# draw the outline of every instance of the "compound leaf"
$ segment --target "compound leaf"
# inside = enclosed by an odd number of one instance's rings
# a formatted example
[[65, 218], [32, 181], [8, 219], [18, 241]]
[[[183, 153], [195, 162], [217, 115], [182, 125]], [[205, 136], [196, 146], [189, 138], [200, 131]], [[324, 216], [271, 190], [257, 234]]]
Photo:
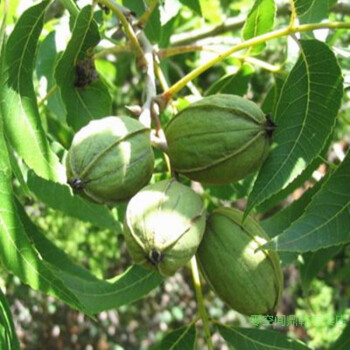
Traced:
[[333, 52], [324, 43], [314, 40], [302, 40], [300, 44], [301, 48], [300, 56], [283, 86], [277, 107], [275, 121], [277, 127], [274, 133], [273, 145], [268, 157], [261, 169], [248, 200], [247, 212], [257, 205], [265, 201], [273, 195], [285, 188], [319, 155], [331, 134], [334, 126], [342, 95], [342, 75]]
[[45, 10], [50, 1], [43, 1], [24, 12], [17, 22], [14, 29], [5, 44], [4, 51], [2, 54], [0, 78], [0, 106], [6, 132], [6, 136], [10, 141], [13, 148], [36, 173], [45, 178], [54, 180], [63, 179], [63, 169], [58, 159], [55, 154], [51, 149], [44, 130], [41, 123], [33, 83], [33, 78], [34, 58], [37, 47], [38, 39], [42, 29]]
[[51, 268], [59, 279], [64, 282], [64, 286], [79, 300], [80, 306], [77, 308], [89, 314], [93, 314], [125, 305], [135, 301], [146, 295], [160, 283], [163, 279], [159, 274], [153, 271], [147, 270], [137, 265], [133, 265], [123, 273], [109, 280], [100, 280], [83, 267], [76, 264], [60, 249], [49, 240], [40, 231], [29, 219], [23, 209], [19, 208], [20, 215], [28, 233], [38, 251], [44, 260]]
[[0, 258], [4, 267], [11, 271], [25, 283], [35, 290], [39, 290], [56, 297], [64, 301], [73, 307], [83, 309], [80, 303], [73, 293], [71, 293], [43, 259], [33, 245], [29, 238], [18, 213], [14, 198], [12, 186], [12, 173], [5, 140], [2, 127], [0, 129], [0, 192], [1, 196], [0, 207]]
[[121, 231], [120, 225], [113, 217], [108, 209], [101, 205], [89, 202], [76, 195], [73, 195], [68, 185], [64, 185], [52, 182], [39, 177], [32, 172], [28, 172], [28, 184], [29, 188], [39, 200], [43, 202], [53, 209], [58, 210], [70, 216], [86, 222], [89, 222], [97, 226], [115, 230], [116, 234]]
[[315, 195], [310, 203], [305, 210], [304, 214], [289, 227], [279, 235], [265, 245], [265, 248], [286, 251], [290, 251], [303, 252], [312, 251], [346, 243], [350, 241], [350, 150], [343, 162], [339, 165], [337, 169], [325, 182], [322, 187]]

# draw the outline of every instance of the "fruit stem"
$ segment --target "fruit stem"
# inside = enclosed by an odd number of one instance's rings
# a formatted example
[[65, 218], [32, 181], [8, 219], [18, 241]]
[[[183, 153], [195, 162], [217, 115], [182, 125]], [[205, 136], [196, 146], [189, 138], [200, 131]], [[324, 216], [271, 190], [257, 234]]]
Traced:
[[40, 106], [53, 95], [54, 95], [54, 93], [58, 90], [58, 86], [55, 84], [47, 93], [42, 99], [38, 101], [38, 106]]
[[197, 261], [195, 256], [193, 256], [191, 260], [191, 268], [193, 280], [194, 285], [195, 289], [199, 312], [199, 314], [201, 318], [203, 323], [203, 327], [206, 339], [208, 350], [213, 350], [213, 346], [211, 338], [211, 334], [210, 330], [209, 319], [207, 313], [205, 309], [204, 302], [201, 285], [200, 277], [198, 269]]

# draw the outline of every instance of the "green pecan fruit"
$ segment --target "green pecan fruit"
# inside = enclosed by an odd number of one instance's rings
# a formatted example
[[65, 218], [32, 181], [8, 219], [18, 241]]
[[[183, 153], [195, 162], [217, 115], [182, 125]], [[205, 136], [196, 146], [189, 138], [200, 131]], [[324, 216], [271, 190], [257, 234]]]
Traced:
[[67, 180], [75, 192], [95, 202], [101, 203], [112, 204], [129, 199], [148, 182], [153, 172], [154, 164], [154, 156], [150, 140], [150, 130], [144, 126], [138, 121], [129, 117], [111, 117], [91, 121], [76, 133], [66, 159]]
[[197, 252], [198, 263], [205, 278], [217, 295], [232, 308], [245, 315], [271, 315], [275, 313], [280, 300], [283, 287], [283, 278], [282, 269], [277, 254], [273, 251], [261, 250], [255, 251], [269, 239], [261, 226], [249, 215], [242, 224], [243, 212], [232, 208], [220, 208], [213, 211], [207, 221], [206, 229], [203, 239]]
[[274, 127], [257, 105], [239, 96], [224, 94], [206, 97], [190, 105], [178, 113], [168, 124], [165, 131], [168, 147], [168, 154], [173, 168], [176, 172], [181, 173], [193, 180], [211, 184], [225, 184], [240, 180], [258, 169], [266, 158], [269, 147], [271, 133]]
[[173, 179], [159, 182], [145, 187], [132, 198], [127, 207], [124, 225], [124, 235], [128, 250], [135, 262], [147, 268], [157, 270], [164, 276], [171, 276], [181, 267], [187, 263], [196, 252], [202, 238], [205, 227], [206, 212], [202, 198], [190, 188]]

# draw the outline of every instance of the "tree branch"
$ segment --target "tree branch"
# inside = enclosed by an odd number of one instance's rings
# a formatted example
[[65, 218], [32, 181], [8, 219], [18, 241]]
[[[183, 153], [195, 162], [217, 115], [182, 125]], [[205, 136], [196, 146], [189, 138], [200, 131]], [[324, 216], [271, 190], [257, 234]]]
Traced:
[[[127, 36], [131, 42], [131, 43], [135, 50], [136, 55], [139, 60], [140, 64], [146, 64], [143, 51], [139, 43], [135, 33], [132, 26], [125, 16], [125, 12], [124, 8], [121, 7], [112, 0], [99, 0], [99, 3], [107, 7], [117, 16], [121, 23]], [[128, 15], [132, 15], [131, 11]]]
[[226, 51], [193, 70], [173, 85], [161, 95], [156, 97], [160, 105], [165, 106], [168, 100], [181, 89], [190, 81], [194, 79], [207, 70], [216, 64], [222, 61], [236, 52], [256, 45], [267, 41], [285, 36], [288, 36], [300, 32], [311, 31], [319, 29], [335, 29], [346, 28], [350, 29], [350, 23], [346, 22], [332, 22], [328, 23], [313, 23], [290, 27], [291, 26], [285, 28], [273, 31], [263, 34], [242, 42], [241, 43]]
[[[240, 29], [244, 24], [246, 20], [246, 16], [229, 17], [221, 24], [216, 26], [212, 26], [182, 33], [173, 35], [170, 41], [171, 45], [175, 46], [186, 45], [190, 44], [202, 39], [215, 36], [232, 31]], [[346, 15], [350, 15], [350, 4], [346, 2], [338, 2], [331, 10], [332, 12], [341, 14]], [[284, 16], [290, 14], [291, 10], [289, 4], [278, 7], [277, 12], [277, 16]]]

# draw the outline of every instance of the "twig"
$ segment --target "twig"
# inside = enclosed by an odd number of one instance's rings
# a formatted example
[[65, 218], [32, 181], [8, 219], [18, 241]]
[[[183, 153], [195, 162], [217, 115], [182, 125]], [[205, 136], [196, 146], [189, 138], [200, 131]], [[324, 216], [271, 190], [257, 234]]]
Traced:
[[238, 55], [234, 55], [233, 57], [252, 64], [256, 66], [260, 67], [268, 71], [275, 73], [281, 70], [281, 67], [279, 66], [273, 65], [261, 60], [254, 57], [247, 56], [243, 55], [243, 56]]
[[58, 89], [58, 85], [54, 84], [56, 85], [53, 85], [52, 87], [42, 99], [38, 101], [38, 106], [40, 106], [55, 93]]
[[148, 127], [151, 127], [152, 107], [153, 98], [156, 96], [156, 89], [154, 67], [153, 50], [152, 46], [142, 31], [138, 37], [143, 47], [144, 53], [145, 64], [146, 74], [146, 99], [142, 107], [142, 111], [139, 119], [141, 123]]
[[288, 27], [257, 36], [241, 43], [226, 51], [202, 65], [198, 67], [177, 82], [160, 96], [156, 96], [161, 106], [166, 106], [168, 100], [181, 89], [190, 81], [194, 79], [207, 70], [216, 64], [222, 61], [236, 52], [273, 39], [291, 35], [295, 33], [315, 30], [320, 29], [329, 29], [350, 28], [350, 23], [344, 22], [332, 22], [328, 23], [315, 23], [296, 26]]
[[168, 83], [160, 67], [159, 57], [157, 55], [155, 58], [155, 72], [162, 88], [163, 90], [163, 91], [168, 89], [169, 87]]
[[226, 19], [225, 22], [217, 26], [196, 30], [174, 35], [171, 38], [170, 42], [172, 46], [176, 45], [177, 46], [183, 45], [187, 45], [201, 39], [205, 38], [219, 35], [223, 33], [235, 30], [241, 28], [246, 20], [246, 16], [236, 16], [238, 17], [230, 18]]
[[164, 49], [159, 49], [157, 52], [158, 57], [161, 59], [167, 58], [172, 56], [191, 52], [200, 51], [204, 51], [208, 52], [217, 53], [217, 51], [212, 48], [203, 46], [201, 45], [186, 45], [184, 46], [180, 46], [172, 47]]
[[[176, 55], [192, 52], [199, 51], [213, 52], [212, 53], [220, 54], [219, 50], [215, 50], [210, 48], [196, 45], [187, 45], [189, 46], [184, 46], [171, 48], [163, 49], [158, 50], [157, 55], [159, 59], [163, 59]], [[234, 57], [240, 60], [248, 62], [267, 70], [273, 72], [277, 72], [280, 70], [280, 66], [272, 65], [264, 61], [260, 60], [256, 58], [245, 55], [234, 55]]]
[[130, 46], [126, 44], [126, 45], [123, 46], [119, 45], [104, 49], [94, 54], [92, 58], [94, 59], [98, 59], [106, 56], [110, 54], [116, 55], [117, 54], [127, 52], [132, 52], [132, 50]]
[[[192, 94], [193, 95], [198, 97], [201, 98], [202, 96], [198, 89], [192, 81], [189, 81], [186, 85]], [[185, 76], [185, 74], [181, 67], [176, 63], [174, 61], [170, 61], [169, 64], [176, 72], [181, 78]]]
[[[107, 7], [117, 16], [121, 23], [127, 36], [131, 42], [131, 43], [135, 50], [136, 55], [139, 61], [140, 65], [146, 65], [144, 54], [134, 31], [130, 23], [126, 18], [124, 8], [117, 4], [112, 0], [99, 0], [99, 3]], [[131, 12], [128, 13], [131, 15]]]
[[[228, 18], [222, 23], [216, 26], [212, 26], [196, 30], [190, 31], [184, 33], [176, 34], [171, 37], [171, 45], [176, 45], [177, 46], [190, 44], [202, 39], [220, 35], [221, 34], [240, 29], [244, 24], [246, 20], [246, 16], [237, 16]], [[334, 5], [331, 10], [333, 12], [345, 15], [350, 15], [350, 4], [345, 2], [340, 2]], [[283, 16], [289, 14], [291, 11], [289, 4], [278, 7], [277, 12], [277, 16]]]

